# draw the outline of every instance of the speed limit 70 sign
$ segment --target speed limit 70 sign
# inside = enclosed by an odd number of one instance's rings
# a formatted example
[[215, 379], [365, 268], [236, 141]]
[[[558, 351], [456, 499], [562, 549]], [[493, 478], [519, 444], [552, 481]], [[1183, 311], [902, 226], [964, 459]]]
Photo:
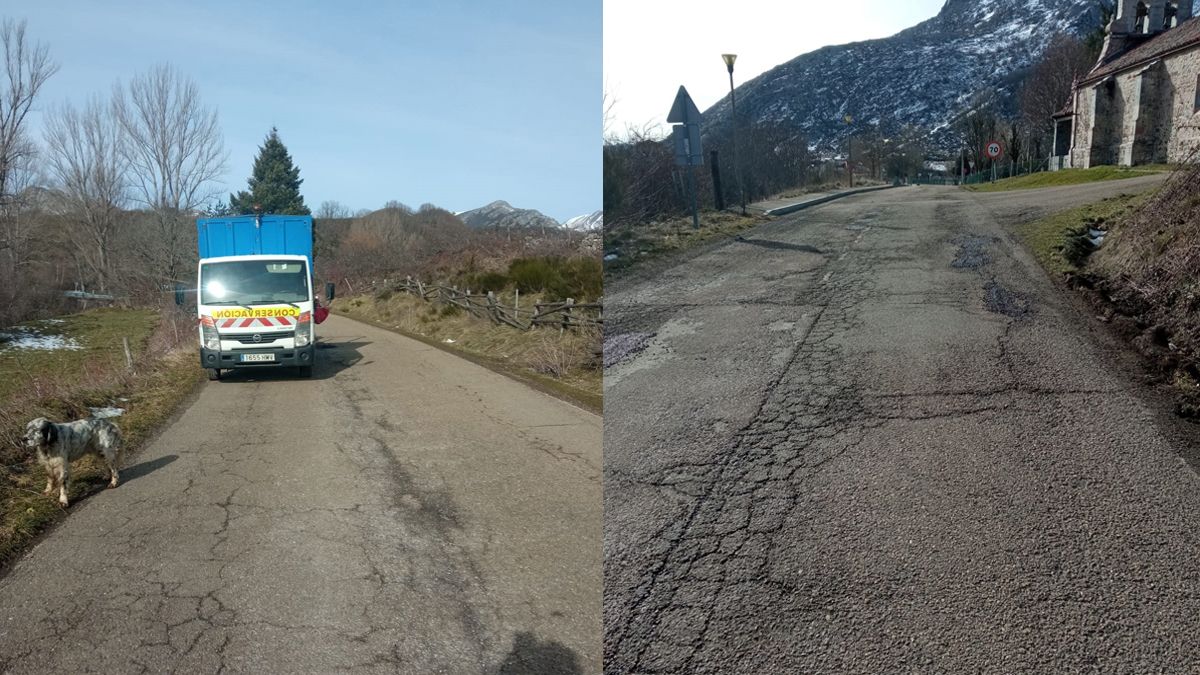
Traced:
[[1001, 144], [997, 141], [989, 141], [985, 150], [987, 157], [994, 160], [999, 159], [1003, 153]]

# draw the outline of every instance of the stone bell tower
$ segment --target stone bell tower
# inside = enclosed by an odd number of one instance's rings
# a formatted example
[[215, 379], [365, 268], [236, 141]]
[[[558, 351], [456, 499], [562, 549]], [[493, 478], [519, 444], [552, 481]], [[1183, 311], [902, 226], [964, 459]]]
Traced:
[[1104, 63], [1113, 59], [1151, 37], [1176, 26], [1192, 16], [1192, 0], [1118, 0], [1115, 14], [1108, 27], [1105, 43], [1098, 63]]

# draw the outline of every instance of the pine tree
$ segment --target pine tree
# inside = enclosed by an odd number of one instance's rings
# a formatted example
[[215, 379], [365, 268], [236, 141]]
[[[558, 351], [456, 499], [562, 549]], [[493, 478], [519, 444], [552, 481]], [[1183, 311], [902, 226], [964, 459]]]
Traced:
[[277, 128], [273, 127], [260, 149], [253, 167], [253, 174], [248, 180], [249, 190], [230, 195], [230, 209], [233, 213], [242, 214], [254, 213], [256, 205], [261, 208], [261, 212], [288, 215], [311, 215], [310, 210], [305, 204], [299, 189], [303, 180], [299, 178], [299, 167], [294, 166], [292, 158], [279, 138]]

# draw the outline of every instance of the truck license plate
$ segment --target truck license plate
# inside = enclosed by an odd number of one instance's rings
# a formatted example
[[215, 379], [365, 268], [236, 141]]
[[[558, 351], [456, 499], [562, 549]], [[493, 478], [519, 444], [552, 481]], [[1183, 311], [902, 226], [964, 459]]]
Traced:
[[267, 353], [265, 354], [241, 354], [241, 362], [272, 362], [276, 359], [274, 354]]

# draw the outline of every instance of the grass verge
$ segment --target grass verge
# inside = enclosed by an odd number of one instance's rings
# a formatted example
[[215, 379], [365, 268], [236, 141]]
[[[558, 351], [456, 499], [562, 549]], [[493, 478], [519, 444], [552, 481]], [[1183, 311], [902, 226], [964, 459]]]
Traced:
[[1168, 165], [1146, 165], [1134, 167], [1101, 166], [1084, 169], [1065, 169], [1057, 171], [1046, 171], [999, 180], [993, 183], [985, 183], [966, 186], [968, 190], [980, 192], [994, 192], [1060, 186], [1138, 177], [1172, 170]]
[[[524, 331], [478, 318], [457, 307], [442, 307], [401, 292], [383, 292], [334, 300], [333, 310], [348, 317], [385, 328], [468, 357], [477, 362], [510, 375], [597, 412], [602, 409], [602, 373], [597, 353], [600, 345], [600, 330], [569, 330], [564, 332], [548, 327]], [[522, 307], [537, 302], [539, 297], [521, 295]]]
[[[33, 349], [16, 347], [11, 343], [0, 347], [0, 373], [3, 383], [0, 398], [0, 568], [6, 567], [44, 531], [67, 515], [69, 509], [62, 509], [54, 498], [41, 495], [45, 482], [45, 472], [21, 441], [26, 421], [41, 415], [59, 422], [90, 416], [92, 407], [115, 406], [126, 411], [115, 419], [126, 441], [125, 468], [129, 468], [128, 458], [142, 447], [191, 392], [203, 375], [190, 350], [183, 347], [193, 334], [186, 318], [146, 309], [103, 309], [24, 325], [44, 336], [57, 336], [77, 349]], [[102, 464], [90, 456], [73, 463], [70, 496], [73, 507], [82, 498], [105, 488], [108, 479]], [[133, 373], [126, 371], [121, 337], [128, 338], [135, 366]]]
[[606, 278], [613, 275], [619, 276], [635, 270], [648, 263], [701, 245], [711, 241], [732, 236], [740, 232], [768, 221], [769, 217], [756, 214], [744, 216], [728, 211], [709, 211], [699, 213], [700, 229], [693, 229], [692, 218], [688, 216], [635, 225], [618, 225], [605, 229], [605, 253], [604, 270]]
[[1017, 229], [1018, 234], [1044, 268], [1057, 277], [1067, 273], [1076, 273], [1080, 271], [1078, 257], [1071, 254], [1069, 242], [1091, 228], [1106, 229], [1108, 223], [1117, 222], [1147, 200], [1147, 194], [1135, 195], [1124, 194], [1092, 204], [1061, 212], [1045, 218], [1020, 225]]

